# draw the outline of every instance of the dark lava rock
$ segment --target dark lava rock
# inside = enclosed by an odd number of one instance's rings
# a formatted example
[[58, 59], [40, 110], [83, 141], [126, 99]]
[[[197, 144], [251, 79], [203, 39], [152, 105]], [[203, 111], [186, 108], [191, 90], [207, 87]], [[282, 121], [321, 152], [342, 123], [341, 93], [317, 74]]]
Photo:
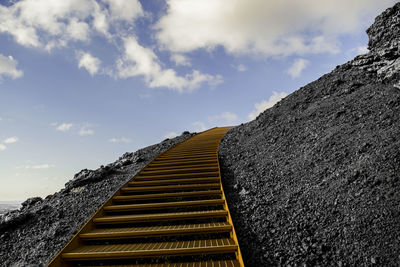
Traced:
[[368, 30], [370, 52], [354, 59], [295, 92], [264, 112], [255, 120], [232, 129], [224, 138], [219, 151], [224, 186], [245, 261], [248, 266], [400, 266], [400, 49], [400, 2], [376, 18], [375, 22]]
[[21, 209], [9, 212], [0, 217], [0, 266], [45, 266], [72, 237], [102, 204], [108, 199], [125, 183], [154, 158], [159, 154], [176, 144], [192, 136], [188, 131], [180, 136], [139, 150], [134, 153], [126, 153], [115, 162], [95, 170], [83, 170], [77, 174], [66, 184], [64, 189], [43, 199], [38, 197], [29, 199], [22, 203]]

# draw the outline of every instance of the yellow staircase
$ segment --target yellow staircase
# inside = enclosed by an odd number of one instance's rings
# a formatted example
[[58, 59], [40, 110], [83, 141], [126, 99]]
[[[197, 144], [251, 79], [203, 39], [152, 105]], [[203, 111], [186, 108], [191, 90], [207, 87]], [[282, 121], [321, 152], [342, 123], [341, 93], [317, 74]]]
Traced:
[[217, 152], [220, 140], [231, 127], [221, 127], [202, 132], [173, 147], [160, 155], [144, 168], [109, 199], [54, 258], [48, 266], [52, 267], [61, 266], [151, 266], [155, 267], [168, 266], [186, 267], [193, 266], [221, 266], [244, 267], [238, 242], [230, 215], [222, 186]]

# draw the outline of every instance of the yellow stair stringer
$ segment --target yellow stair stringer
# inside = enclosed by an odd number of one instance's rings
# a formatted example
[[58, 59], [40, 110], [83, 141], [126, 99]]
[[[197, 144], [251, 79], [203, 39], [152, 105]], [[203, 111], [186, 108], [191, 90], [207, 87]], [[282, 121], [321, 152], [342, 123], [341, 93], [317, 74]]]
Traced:
[[[220, 184], [221, 184], [222, 197], [225, 201], [224, 207], [228, 212], [228, 221], [232, 228], [231, 236], [238, 246], [238, 251], [236, 252], [238, 261], [239, 261], [240, 265], [244, 267], [244, 264], [240, 248], [239, 243], [235, 230], [234, 224], [230, 214], [229, 209], [225, 195], [223, 188], [219, 160], [218, 161], [218, 168], [219, 176], [221, 180]], [[217, 152], [219, 149], [220, 143], [219, 145], [218, 143]], [[229, 127], [230, 130], [233, 127]]]

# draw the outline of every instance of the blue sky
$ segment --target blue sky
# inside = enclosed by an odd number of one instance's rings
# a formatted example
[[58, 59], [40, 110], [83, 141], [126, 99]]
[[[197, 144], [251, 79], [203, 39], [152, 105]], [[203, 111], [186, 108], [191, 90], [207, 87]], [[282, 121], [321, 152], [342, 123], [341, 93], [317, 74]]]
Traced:
[[94, 169], [113, 161], [126, 152], [136, 150], [174, 136], [185, 130], [201, 131], [214, 126], [236, 125], [250, 120], [285, 96], [361, 53], [365, 53], [368, 40], [365, 30], [377, 15], [397, 1], [367, 0], [346, 1], [288, 0], [277, 1], [253, 0], [163, 1], [109, 0], [32, 0], [6, 1], [2, 0], [0, 7], [0, 200], [20, 200], [34, 196], [44, 197], [58, 190], [82, 168]]

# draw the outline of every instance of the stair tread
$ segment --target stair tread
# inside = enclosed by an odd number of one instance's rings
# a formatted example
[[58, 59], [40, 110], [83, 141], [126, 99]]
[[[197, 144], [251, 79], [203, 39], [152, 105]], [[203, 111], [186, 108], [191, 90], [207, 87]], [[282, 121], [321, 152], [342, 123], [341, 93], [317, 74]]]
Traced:
[[150, 185], [170, 184], [185, 183], [191, 183], [208, 182], [212, 181], [215, 182], [219, 182], [220, 177], [208, 177], [206, 178], [192, 178], [186, 179], [182, 178], [178, 179], [166, 179], [158, 180], [142, 181], [144, 180], [138, 181], [133, 181], [128, 183], [130, 187], [131, 186]]
[[167, 152], [162, 156], [170, 156], [183, 154], [188, 155], [194, 154], [192, 155], [207, 154], [213, 154], [217, 153], [217, 148], [215, 147], [212, 148], [200, 150], [187, 150], [171, 151]]
[[214, 199], [210, 200], [206, 200], [184, 201], [171, 202], [153, 203], [137, 204], [115, 205], [110, 205], [105, 207], [104, 210], [107, 211], [131, 211], [135, 210], [152, 209], [160, 208], [181, 207], [193, 206], [216, 205], [221, 205], [225, 203], [225, 200], [221, 199]]
[[220, 261], [216, 260], [214, 261], [203, 261], [199, 262], [171, 263], [161, 263], [149, 264], [127, 265], [112, 265], [102, 266], [105, 267], [239, 267], [240, 265], [238, 260], [222, 260]]
[[187, 148], [173, 149], [163, 154], [163, 155], [167, 155], [175, 153], [216, 153], [216, 150], [217, 146], [215, 145], [211, 145], [213, 146], [209, 146], [200, 148], [193, 149], [195, 148]]
[[121, 189], [124, 192], [133, 192], [154, 191], [173, 190], [180, 189], [184, 189], [191, 190], [189, 189], [209, 188], [219, 188], [221, 184], [217, 183], [211, 183], [213, 184], [206, 183], [208, 184], [179, 185], [170, 185], [158, 186], [138, 187], [125, 187]]
[[185, 156], [176, 156], [172, 157], [160, 156], [155, 159], [155, 161], [156, 163], [170, 161], [182, 159], [183, 160], [200, 160], [209, 159], [207, 160], [216, 159], [214, 158], [218, 155], [216, 154], [212, 155], [203, 155]]
[[227, 222], [216, 222], [212, 223], [192, 224], [173, 225], [161, 226], [135, 227], [129, 227], [107, 228], [100, 228], [94, 229], [88, 233], [80, 234], [80, 237], [84, 239], [120, 238], [125, 237], [127, 238], [132, 237], [143, 237], [158, 235], [174, 234], [191, 233], [197, 233], [214, 231], [217, 232], [228, 231], [232, 229], [231, 225]]
[[133, 258], [147, 256], [156, 256], [193, 255], [205, 253], [232, 252], [236, 252], [238, 248], [233, 239], [227, 238], [215, 239], [202, 240], [184, 241], [149, 243], [121, 244], [101, 245], [87, 245], [81, 246], [67, 253], [63, 253], [62, 257], [67, 260], [97, 259], [110, 259]]
[[195, 164], [191, 163], [183, 164], [179, 164], [170, 166], [167, 164], [159, 164], [163, 166], [152, 165], [148, 165], [144, 170], [155, 170], [162, 169], [166, 170], [179, 169], [187, 169], [205, 167], [218, 167], [218, 165], [217, 161], [213, 161], [210, 163], [199, 163]]
[[151, 162], [148, 166], [150, 167], [163, 165], [167, 165], [186, 164], [186, 165], [193, 164], [202, 164], [206, 162], [212, 162], [212, 164], [216, 164], [217, 163], [217, 159], [214, 157], [215, 158], [206, 159], [202, 159], [198, 160], [194, 159], [182, 160], [174, 160], [168, 161], [164, 160], [163, 162], [158, 162], [156, 158], [152, 163]]
[[201, 178], [205, 176], [211, 177], [215, 177], [219, 176], [219, 171], [211, 171], [209, 172], [190, 173], [176, 174], [165, 174], [161, 175], [141, 176], [140, 174], [134, 178], [137, 179], [165, 179], [177, 177], [183, 177], [194, 178], [196, 177]]
[[163, 193], [153, 194], [133, 195], [126, 195], [116, 196], [112, 199], [119, 201], [141, 200], [146, 199], [150, 199], [171, 198], [175, 198], [193, 196], [200, 196], [215, 195], [222, 194], [222, 190], [209, 190], [205, 191], [201, 191], [185, 192]]
[[139, 175], [145, 175], [147, 176], [153, 174], [175, 174], [173, 173], [179, 174], [187, 172], [187, 173], [200, 172], [200, 173], [205, 172], [217, 172], [218, 170], [218, 166], [206, 166], [208, 167], [188, 168], [183, 168], [167, 169], [161, 168], [157, 170], [145, 170], [141, 171]]
[[161, 157], [160, 155], [160, 159], [165, 158], [183, 157], [189, 157], [202, 156], [206, 156], [215, 157], [217, 154], [217, 152], [213, 151], [215, 152], [199, 152], [193, 153], [189, 152], [181, 153], [180, 152], [164, 154]]
[[157, 163], [158, 161], [167, 160], [186, 159], [213, 159], [217, 156], [216, 152], [215, 154], [208, 154], [190, 155], [183, 155], [167, 156], [163, 156], [157, 157]]
[[179, 212], [166, 213], [150, 214], [128, 215], [123, 215], [105, 216], [92, 219], [94, 223], [104, 224], [111, 223], [122, 223], [141, 222], [163, 220], [169, 220], [190, 219], [216, 217], [226, 216], [229, 213], [225, 210], [213, 210], [209, 211], [201, 211]]

